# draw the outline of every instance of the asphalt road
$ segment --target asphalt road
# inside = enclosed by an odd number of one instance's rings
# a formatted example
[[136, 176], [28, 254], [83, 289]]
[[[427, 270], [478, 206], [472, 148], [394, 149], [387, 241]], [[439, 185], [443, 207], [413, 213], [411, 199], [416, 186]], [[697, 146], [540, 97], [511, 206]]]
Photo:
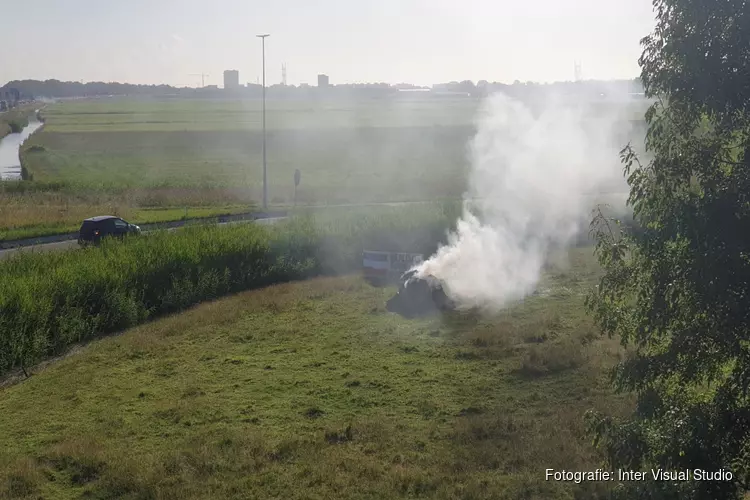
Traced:
[[[7, 258], [18, 252], [23, 252], [28, 253], [37, 252], [58, 251], [76, 249], [79, 247], [75, 238], [70, 240], [60, 241], [0, 250], [0, 259]], [[216, 225], [223, 225], [254, 222], [261, 224], [273, 224], [287, 217], [269, 217], [252, 220], [232, 221], [219, 223]], [[183, 226], [164, 229], [167, 231], [174, 231]], [[144, 231], [145, 235], [153, 231]]]
[[[0, 259], [5, 258], [17, 252], [52, 251], [77, 248], [77, 233], [43, 236], [21, 240], [9, 241], [0, 241]], [[225, 220], [218, 225], [249, 222], [270, 223], [285, 218], [287, 211], [270, 211], [264, 214], [254, 214], [250, 213], [229, 215], [220, 217]], [[409, 202], [387, 202], [360, 204], [347, 204], [306, 207], [298, 207], [302, 209], [353, 208], [384, 206], [399, 206], [415, 204], [415, 205], [429, 203], [424, 201], [413, 201]], [[166, 230], [170, 231], [184, 226], [188, 222], [199, 222], [200, 218], [189, 221], [178, 221], [150, 224], [140, 224], [144, 234], [156, 230]]]

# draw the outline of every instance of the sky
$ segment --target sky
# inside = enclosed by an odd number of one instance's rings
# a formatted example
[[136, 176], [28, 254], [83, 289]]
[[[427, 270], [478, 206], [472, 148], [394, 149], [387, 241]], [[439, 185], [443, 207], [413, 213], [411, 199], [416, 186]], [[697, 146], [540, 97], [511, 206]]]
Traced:
[[266, 84], [280, 83], [282, 63], [287, 65], [287, 84], [315, 83], [318, 73], [328, 74], [332, 84], [367, 82], [411, 83], [421, 85], [470, 79], [511, 83], [515, 80], [545, 82], [573, 80], [575, 60], [580, 61], [584, 79], [618, 79], [639, 76], [640, 39], [651, 32], [655, 23], [651, 0], [211, 0], [36, 0], [32, 2], [15, 2], [11, 11], [20, 22], [4, 23], [0, 52], [0, 85], [13, 79], [49, 79], [199, 86], [204, 72], [206, 83], [222, 86], [224, 69], [239, 69], [241, 83], [256, 82], [262, 73], [261, 42], [255, 34], [270, 33], [266, 41]]

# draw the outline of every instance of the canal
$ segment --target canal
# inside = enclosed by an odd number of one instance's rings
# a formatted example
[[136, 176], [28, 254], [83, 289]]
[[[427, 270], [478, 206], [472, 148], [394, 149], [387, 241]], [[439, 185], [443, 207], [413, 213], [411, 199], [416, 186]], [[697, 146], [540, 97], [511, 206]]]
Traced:
[[0, 180], [19, 180], [21, 176], [20, 148], [26, 139], [44, 124], [37, 120], [36, 116], [32, 115], [28, 125], [19, 133], [10, 134], [0, 140]]

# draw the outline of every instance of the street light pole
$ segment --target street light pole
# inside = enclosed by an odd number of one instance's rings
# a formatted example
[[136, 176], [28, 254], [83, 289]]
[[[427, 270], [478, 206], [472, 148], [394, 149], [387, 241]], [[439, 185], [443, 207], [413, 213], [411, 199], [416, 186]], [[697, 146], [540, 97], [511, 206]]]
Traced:
[[262, 39], [262, 136], [263, 164], [263, 209], [267, 212], [267, 198], [268, 194], [267, 189], [267, 171], [266, 138], [266, 108], [265, 95], [266, 91], [265, 78], [265, 38], [271, 35], [268, 34], [255, 35]]

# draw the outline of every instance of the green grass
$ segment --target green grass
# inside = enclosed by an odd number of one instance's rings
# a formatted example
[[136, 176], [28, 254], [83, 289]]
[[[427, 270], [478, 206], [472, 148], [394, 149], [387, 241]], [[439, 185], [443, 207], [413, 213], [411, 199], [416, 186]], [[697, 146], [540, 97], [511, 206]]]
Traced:
[[[298, 196], [302, 202], [390, 201], [460, 196], [464, 192], [467, 162], [466, 147], [474, 132], [474, 118], [480, 103], [477, 99], [451, 101], [407, 101], [379, 100], [345, 101], [270, 101], [268, 105], [268, 165], [270, 196], [282, 202], [293, 200], [293, 172], [298, 168], [303, 172]], [[25, 152], [25, 162], [37, 181], [66, 181], [92, 186], [139, 187], [164, 186], [244, 186], [258, 196], [262, 178], [262, 139], [259, 102], [251, 100], [104, 99], [58, 103], [45, 109], [46, 127], [31, 141], [42, 148]], [[591, 115], [602, 112], [601, 105], [592, 105]]]
[[[65, 185], [65, 190], [47, 193], [74, 202], [81, 212], [99, 210], [96, 198], [108, 193], [124, 199], [132, 192], [154, 193], [141, 199], [158, 198], [165, 189], [212, 193], [211, 205], [260, 204], [263, 194], [261, 113], [258, 100], [145, 99], [115, 98], [68, 101], [45, 107], [45, 128], [30, 139], [22, 152], [23, 164], [36, 182]], [[294, 172], [299, 169], [302, 175], [296, 194], [298, 203], [309, 205], [459, 199], [466, 190], [469, 167], [466, 147], [475, 131], [474, 118], [480, 103], [474, 99], [426, 101], [386, 100], [332, 101], [269, 101], [267, 144], [268, 200], [272, 206], [291, 205], [295, 199]], [[53, 204], [26, 203], [31, 214], [20, 225], [13, 216], [3, 217], [3, 202], [0, 196], [0, 228], [23, 228], [23, 234], [43, 233], [59, 216]], [[201, 206], [201, 200], [185, 195], [179, 203], [158, 202], [164, 206]], [[129, 200], [122, 204], [133, 210], [147, 206], [145, 201]], [[592, 116], [604, 112], [608, 104], [591, 105]], [[632, 120], [638, 120], [643, 110], [634, 106]], [[230, 190], [231, 200], [221, 199]]]
[[[260, 100], [236, 99], [147, 99], [113, 98], [91, 100], [71, 101], [50, 106], [45, 111], [50, 131], [57, 132], [191, 131], [224, 130], [261, 130], [262, 116]], [[356, 101], [267, 100], [267, 129], [274, 130], [368, 127], [395, 127], [449, 125], [471, 125], [479, 102], [475, 99], [443, 100], [439, 102], [364, 99]]]
[[491, 318], [468, 314], [408, 320], [384, 311], [384, 302], [395, 290], [370, 287], [358, 277], [322, 278], [242, 293], [95, 342], [16, 385], [0, 390], [0, 496], [15, 498], [129, 498], [178, 499], [197, 498], [372, 499], [376, 498], [557, 499], [604, 497], [605, 484], [544, 482], [544, 469], [594, 470], [600, 461], [583, 430], [582, 413], [591, 407], [616, 414], [630, 410], [631, 402], [610, 393], [604, 371], [621, 356], [616, 342], [599, 339], [582, 306], [582, 294], [599, 274], [589, 248], [574, 251], [567, 270], [549, 272], [541, 288], [547, 291]]
[[[472, 132], [471, 126], [276, 130], [269, 131], [267, 137], [269, 198], [275, 203], [291, 203], [294, 196], [293, 172], [299, 168], [302, 175], [297, 200], [304, 203], [341, 203], [361, 201], [387, 201], [422, 200], [434, 197], [460, 196], [465, 188], [465, 148]], [[217, 188], [240, 187], [247, 189], [249, 198], [259, 200], [262, 194], [262, 134], [258, 131], [199, 131], [55, 132], [44, 129], [28, 143], [43, 146], [43, 151], [24, 153], [24, 162], [36, 181], [62, 181], [83, 187], [148, 188], [156, 186], [209, 186]], [[47, 123], [55, 123], [51, 116]]]
[[[84, 217], [98, 214], [107, 206], [117, 205], [125, 216], [136, 218], [140, 209], [148, 207], [223, 207], [233, 204], [259, 204], [262, 199], [262, 135], [257, 126], [258, 112], [253, 101], [151, 100], [120, 99], [65, 102], [45, 108], [45, 128], [29, 140], [22, 154], [24, 164], [36, 183], [50, 187], [30, 197], [25, 193], [11, 200], [0, 197], [0, 233], [5, 228], [5, 238], [42, 235], [67, 230]], [[471, 120], [476, 102], [434, 104], [410, 103], [269, 103], [268, 162], [269, 201], [272, 206], [292, 205], [295, 198], [293, 179], [296, 168], [302, 171], [302, 180], [297, 191], [297, 202], [303, 205], [448, 199], [460, 197], [465, 188], [465, 144], [471, 133]]]
[[187, 207], [188, 217], [212, 216], [218, 214], [251, 211], [258, 206], [247, 201], [246, 193], [241, 189], [182, 188], [116, 189], [77, 188], [63, 183], [24, 182], [13, 181], [0, 184], [0, 241], [18, 238], [64, 233], [78, 228], [83, 219], [96, 215], [113, 214], [135, 222], [158, 222], [183, 219]]
[[[256, 208], [251, 206], [199, 207], [147, 208], [133, 209], [114, 206], [106, 214], [102, 213], [98, 215], [117, 215], [132, 223], [139, 224], [166, 222], [180, 220], [184, 218], [207, 218], [224, 215], [249, 212]], [[64, 234], [78, 231], [82, 220], [88, 217], [91, 212], [81, 213], [68, 213], [57, 219], [39, 223], [34, 223], [24, 226], [15, 222], [14, 227], [6, 229], [0, 229], [0, 241], [6, 241], [52, 235]], [[108, 210], [104, 206], [101, 210]]]
[[400, 209], [370, 210], [361, 214], [351, 210], [347, 216], [296, 217], [272, 227], [249, 224], [228, 227], [198, 226], [171, 233], [165, 232], [130, 238], [123, 242], [106, 240], [101, 246], [73, 252], [15, 254], [0, 263], [0, 372], [19, 366], [23, 367], [47, 356], [62, 352], [72, 344], [139, 323], [155, 316], [180, 310], [198, 302], [238, 291], [320, 274], [340, 272], [359, 268], [363, 248], [371, 244], [400, 246], [428, 254], [434, 251], [455, 219], [456, 207], [435, 205]]

